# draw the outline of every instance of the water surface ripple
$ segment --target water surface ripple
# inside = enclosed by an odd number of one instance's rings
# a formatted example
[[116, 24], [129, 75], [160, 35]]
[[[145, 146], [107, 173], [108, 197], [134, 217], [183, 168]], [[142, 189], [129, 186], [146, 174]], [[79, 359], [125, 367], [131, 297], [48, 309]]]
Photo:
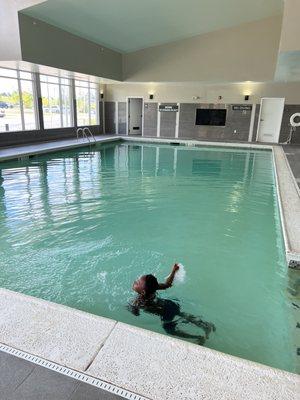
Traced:
[[186, 282], [160, 294], [162, 298], [178, 300], [182, 311], [193, 314], [213, 323], [217, 329], [204, 344], [208, 347], [291, 371], [295, 370], [295, 356], [292, 341], [293, 323], [287, 291], [288, 281], [275, 190], [271, 152], [212, 148], [193, 149], [182, 147], [130, 144], [103, 145], [92, 152], [87, 148], [80, 150], [33, 157], [28, 161], [1, 163], [0, 210], [0, 286], [156, 331], [165, 334], [158, 316], [143, 313], [138, 317], [131, 314], [125, 307], [134, 294], [130, 291], [132, 282], [139, 274], [152, 273], [162, 280], [167, 274], [172, 264], [177, 261], [185, 265], [187, 271]]

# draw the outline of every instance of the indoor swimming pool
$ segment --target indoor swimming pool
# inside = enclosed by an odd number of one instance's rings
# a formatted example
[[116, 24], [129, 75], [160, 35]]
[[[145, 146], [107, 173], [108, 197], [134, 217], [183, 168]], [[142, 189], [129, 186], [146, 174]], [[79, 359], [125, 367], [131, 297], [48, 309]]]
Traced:
[[[141, 312], [139, 316], [131, 313], [127, 306], [134, 297], [131, 284], [139, 275], [152, 273], [163, 282], [175, 261], [182, 263], [187, 271], [185, 279], [168, 290], [159, 293], [160, 298], [168, 300], [184, 313], [192, 315], [216, 327], [203, 342], [206, 347], [293, 372], [296, 370], [296, 355], [293, 339], [294, 322], [288, 291], [289, 282], [277, 200], [272, 151], [250, 150], [216, 147], [192, 147], [118, 142], [95, 147], [37, 156], [24, 160], [0, 163], [0, 286], [164, 334], [170, 334], [157, 314]], [[205, 335], [204, 329], [174, 317], [179, 329], [190, 335]]]

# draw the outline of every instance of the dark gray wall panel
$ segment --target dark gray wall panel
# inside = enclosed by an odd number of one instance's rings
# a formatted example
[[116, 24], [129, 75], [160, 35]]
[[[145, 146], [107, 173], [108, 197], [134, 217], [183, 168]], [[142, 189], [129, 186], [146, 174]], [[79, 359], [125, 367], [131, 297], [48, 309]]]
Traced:
[[224, 135], [222, 139], [229, 140], [248, 141], [249, 133], [251, 118], [252, 111], [247, 111], [233, 110], [232, 105], [227, 105], [227, 117]]
[[[179, 138], [187, 138], [211, 140], [230, 140], [247, 141], [248, 139], [251, 116], [251, 111], [237, 111], [232, 109], [232, 104], [214, 104], [180, 103], [179, 130]], [[222, 126], [217, 127], [213, 126], [203, 126], [195, 125], [196, 115], [196, 108], [216, 108], [220, 109], [227, 108], [227, 113], [226, 126], [222, 127]]]
[[[41, 142], [45, 142], [49, 141], [76, 137], [76, 130], [73, 126], [73, 128], [61, 128], [45, 130], [44, 131], [38, 130], [34, 131], [6, 132], [0, 132], [0, 147], [5, 147], [15, 145], [19, 145], [31, 143]], [[91, 126], [89, 127], [94, 135], [100, 135], [100, 126], [96, 126]]]
[[118, 102], [118, 134], [121, 135], [125, 135], [127, 134], [126, 129], [126, 102]]
[[154, 137], [158, 136], [157, 135], [157, 122], [158, 112], [157, 114], [158, 103], [144, 103], [144, 125], [143, 136]]
[[103, 128], [104, 116], [104, 101], [99, 101], [99, 111], [100, 127], [100, 133], [103, 134], [104, 132]]
[[[175, 137], [176, 119], [177, 112], [160, 112], [160, 137], [169, 138]], [[177, 103], [161, 103], [161, 105], [167, 105], [165, 104], [172, 105], [177, 105]]]
[[108, 134], [114, 134], [116, 133], [115, 118], [116, 107], [115, 106], [115, 102], [105, 102], [105, 133]]
[[[282, 122], [281, 127], [279, 142], [284, 143], [287, 139], [290, 133], [291, 126], [290, 125], [290, 119], [291, 115], [297, 112], [299, 113], [300, 111], [300, 105], [285, 105], [284, 109]], [[291, 143], [298, 144], [300, 144], [300, 127], [297, 127], [295, 132], [293, 134]]]

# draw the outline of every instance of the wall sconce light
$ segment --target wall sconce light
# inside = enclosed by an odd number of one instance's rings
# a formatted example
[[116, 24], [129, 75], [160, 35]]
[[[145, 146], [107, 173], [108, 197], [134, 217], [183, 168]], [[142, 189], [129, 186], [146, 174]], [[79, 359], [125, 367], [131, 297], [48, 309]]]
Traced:
[[245, 95], [244, 98], [245, 101], [249, 101], [250, 96], [249, 95]]
[[103, 99], [104, 98], [104, 94], [102, 90], [100, 93], [100, 98]]
[[149, 99], [152, 100], [154, 99], [154, 94], [150, 93], [152, 94], [149, 94]]
[[220, 95], [218, 97], [219, 100], [222, 100], [223, 97]]

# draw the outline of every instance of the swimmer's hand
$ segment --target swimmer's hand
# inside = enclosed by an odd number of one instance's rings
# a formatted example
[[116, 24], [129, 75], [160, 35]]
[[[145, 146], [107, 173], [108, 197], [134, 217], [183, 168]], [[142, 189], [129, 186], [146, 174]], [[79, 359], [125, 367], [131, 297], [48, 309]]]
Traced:
[[176, 262], [172, 268], [170, 275], [167, 277], [165, 283], [159, 283], [158, 286], [158, 290], [164, 290], [170, 288], [172, 286], [174, 278], [176, 273], [179, 269], [179, 266]]
[[176, 263], [175, 263], [172, 270], [174, 273], [178, 271], [180, 268], [178, 264]]

